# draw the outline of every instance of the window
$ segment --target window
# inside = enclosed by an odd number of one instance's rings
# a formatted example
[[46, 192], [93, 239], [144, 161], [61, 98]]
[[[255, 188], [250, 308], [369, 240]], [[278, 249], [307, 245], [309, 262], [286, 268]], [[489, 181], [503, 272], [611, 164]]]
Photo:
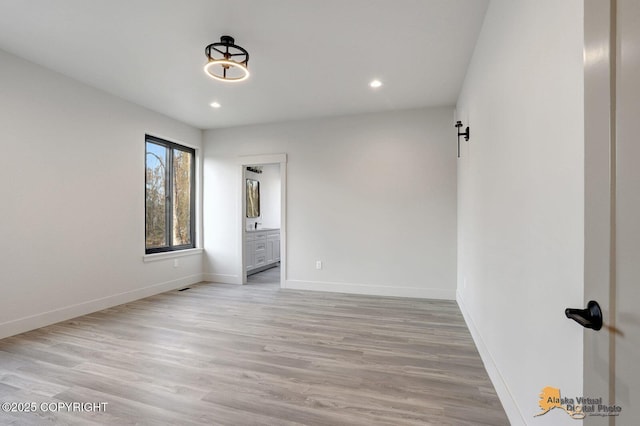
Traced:
[[151, 136], [147, 135], [145, 142], [146, 147], [145, 172], [146, 199], [145, 206], [145, 248], [147, 254], [195, 248], [195, 150]]

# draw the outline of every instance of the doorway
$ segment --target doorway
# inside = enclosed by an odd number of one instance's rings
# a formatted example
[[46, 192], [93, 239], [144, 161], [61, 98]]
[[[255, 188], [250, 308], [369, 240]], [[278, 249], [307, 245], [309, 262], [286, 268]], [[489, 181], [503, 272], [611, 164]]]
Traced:
[[286, 266], [286, 154], [243, 157], [241, 163], [241, 228], [240, 233], [241, 269], [242, 284], [267, 285], [280, 288], [284, 287]]

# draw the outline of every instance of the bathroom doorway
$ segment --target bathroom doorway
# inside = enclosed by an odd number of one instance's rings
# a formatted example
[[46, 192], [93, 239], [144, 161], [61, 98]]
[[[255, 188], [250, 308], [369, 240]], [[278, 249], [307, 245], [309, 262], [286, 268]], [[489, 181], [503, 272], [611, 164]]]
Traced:
[[257, 285], [278, 288], [283, 287], [286, 255], [285, 237], [286, 233], [285, 207], [286, 185], [286, 155], [275, 158], [282, 161], [274, 162], [272, 156], [264, 156], [270, 158], [253, 157], [245, 159], [242, 165], [242, 207], [241, 211], [242, 235], [242, 284]]

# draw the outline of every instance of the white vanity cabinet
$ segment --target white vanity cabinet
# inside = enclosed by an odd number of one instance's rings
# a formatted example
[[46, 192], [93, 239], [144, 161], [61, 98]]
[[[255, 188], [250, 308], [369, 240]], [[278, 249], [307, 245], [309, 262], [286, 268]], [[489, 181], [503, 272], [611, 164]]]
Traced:
[[267, 249], [267, 263], [274, 263], [280, 261], [280, 233], [278, 229], [274, 231], [267, 231], [266, 239]]
[[245, 235], [245, 244], [244, 248], [245, 256], [245, 264], [247, 272], [255, 273], [273, 266], [280, 261], [280, 229], [263, 229], [265, 230], [247, 231]]

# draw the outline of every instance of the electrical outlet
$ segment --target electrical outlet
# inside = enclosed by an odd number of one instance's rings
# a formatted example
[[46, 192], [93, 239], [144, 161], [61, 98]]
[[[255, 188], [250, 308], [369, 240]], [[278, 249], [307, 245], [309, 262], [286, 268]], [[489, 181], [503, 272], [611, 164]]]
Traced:
[[173, 267], [176, 268], [180, 267], [179, 266], [179, 259], [174, 259]]
[[316, 260], [316, 268], [317, 270], [321, 270], [322, 268], [322, 261], [318, 260], [317, 262]]

